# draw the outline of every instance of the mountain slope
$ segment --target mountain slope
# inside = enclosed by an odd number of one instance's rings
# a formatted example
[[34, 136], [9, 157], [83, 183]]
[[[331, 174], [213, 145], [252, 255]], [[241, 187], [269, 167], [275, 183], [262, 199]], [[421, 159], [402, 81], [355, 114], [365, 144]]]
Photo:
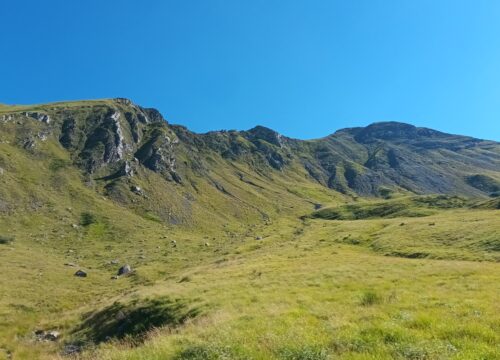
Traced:
[[[0, 359], [54, 359], [73, 351], [82, 352], [82, 359], [212, 359], [441, 358], [497, 358], [499, 317], [494, 300], [498, 293], [499, 245], [498, 198], [487, 199], [498, 191], [499, 143], [444, 134], [399, 123], [378, 123], [365, 128], [346, 129], [322, 139], [304, 141], [288, 138], [261, 126], [245, 131], [218, 131], [197, 135], [184, 127], [167, 123], [157, 111], [138, 106], [125, 99], [0, 107]], [[52, 329], [61, 333], [57, 342], [39, 338]], [[128, 276], [116, 276], [119, 268], [128, 263], [134, 271]], [[73, 274], [82, 269], [89, 276], [80, 278]], [[424, 196], [420, 193], [443, 193]]]
[[[408, 193], [423, 194], [436, 193], [471, 196], [486, 196], [497, 193], [500, 182], [500, 143], [452, 135], [399, 123], [377, 123], [364, 128], [345, 129], [318, 140], [304, 141], [288, 138], [260, 125], [248, 131], [216, 131], [203, 134], [196, 134], [181, 126], [168, 124], [158, 111], [137, 106], [127, 99], [59, 103], [21, 107], [1, 107], [0, 114], [1, 143], [5, 146], [14, 147], [26, 156], [46, 162], [53, 171], [70, 166], [79, 169], [83, 181], [87, 186], [125, 206], [152, 213], [172, 223], [188, 223], [200, 217], [199, 212], [219, 213], [222, 223], [230, 208], [235, 216], [253, 216], [266, 218], [268, 213], [291, 207], [298, 196], [305, 204], [331, 202], [343, 197], [339, 193], [351, 196], [389, 196], [393, 193]], [[12, 189], [3, 188], [4, 207], [19, 206], [7, 201]], [[9, 161], [2, 155], [0, 166], [8, 173]]]

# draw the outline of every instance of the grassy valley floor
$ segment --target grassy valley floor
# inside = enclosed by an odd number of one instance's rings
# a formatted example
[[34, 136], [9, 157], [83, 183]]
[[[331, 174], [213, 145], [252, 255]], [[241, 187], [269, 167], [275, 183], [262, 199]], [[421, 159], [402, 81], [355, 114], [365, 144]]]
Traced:
[[[64, 344], [78, 344], [84, 351], [76, 356], [85, 359], [500, 359], [500, 268], [497, 245], [500, 237], [499, 210], [450, 209], [423, 217], [407, 218], [352, 220], [299, 219], [293, 215], [241, 229], [237, 236], [221, 241], [223, 234], [208, 237], [201, 231], [188, 231], [181, 227], [168, 230], [168, 239], [163, 239], [160, 227], [145, 219], [136, 223], [144, 241], [137, 244], [127, 241], [122, 248], [116, 245], [112, 248], [119, 259], [128, 258], [136, 272], [133, 276], [110, 280], [118, 265], [108, 265], [98, 242], [90, 241], [76, 249], [80, 258], [59, 248], [21, 240], [1, 247], [1, 281], [3, 289], [0, 305], [2, 349], [2, 358], [63, 358]], [[113, 306], [123, 309], [125, 314], [142, 317], [146, 329], [149, 321], [162, 312], [170, 314], [162, 326], [139, 336], [122, 337], [117, 334], [119, 311], [112, 312]], [[63, 334], [60, 342], [40, 342], [35, 340], [32, 331], [39, 329], [57, 329]], [[103, 324], [110, 321], [109, 334], [82, 324], [97, 310], [103, 317]], [[90, 276], [81, 279], [73, 277], [74, 268], [62, 265], [71, 259], [86, 263]], [[135, 302], [149, 304], [135, 312], [126, 308]], [[98, 225], [91, 225], [89, 232], [100, 232]], [[170, 239], [178, 239], [174, 249]], [[168, 301], [178, 302], [174, 309]], [[153, 306], [162, 308], [156, 314]]]

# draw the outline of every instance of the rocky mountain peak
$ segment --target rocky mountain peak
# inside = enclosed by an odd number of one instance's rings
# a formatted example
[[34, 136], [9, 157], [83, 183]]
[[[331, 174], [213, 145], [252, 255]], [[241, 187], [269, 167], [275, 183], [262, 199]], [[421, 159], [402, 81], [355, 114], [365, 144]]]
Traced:
[[442, 137], [444, 134], [437, 131], [425, 128], [421, 128], [405, 123], [390, 121], [392, 122], [380, 122], [374, 123], [358, 130], [355, 135], [355, 140], [362, 143], [378, 140], [414, 140], [423, 137]]
[[253, 128], [245, 132], [251, 140], [263, 140], [269, 143], [280, 147], [284, 146], [284, 143], [286, 138], [282, 135], [275, 131], [269, 128], [259, 125], [258, 125]]

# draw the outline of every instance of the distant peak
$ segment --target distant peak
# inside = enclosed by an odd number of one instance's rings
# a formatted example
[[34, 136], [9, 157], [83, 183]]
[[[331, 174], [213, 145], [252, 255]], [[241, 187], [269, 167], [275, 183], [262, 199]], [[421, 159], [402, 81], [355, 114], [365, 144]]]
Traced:
[[278, 134], [277, 132], [267, 127], [260, 125], [258, 125], [246, 131], [249, 133], [269, 133]]
[[392, 121], [386, 122], [379, 122], [371, 124], [363, 128], [355, 128], [355, 140], [361, 142], [368, 142], [372, 140], [379, 139], [383, 140], [414, 139], [425, 136], [428, 137], [443, 136], [443, 133], [433, 130], [425, 128], [419, 128], [410, 124]]
[[278, 146], [282, 146], [284, 137], [277, 132], [269, 128], [259, 125], [258, 125], [251, 129], [246, 131], [246, 132], [251, 138], [264, 140], [270, 143]]
[[134, 104], [131, 99], [126, 98], [122, 98], [118, 97], [120, 98], [114, 98], [113, 100], [118, 103], [125, 105], [134, 105]]

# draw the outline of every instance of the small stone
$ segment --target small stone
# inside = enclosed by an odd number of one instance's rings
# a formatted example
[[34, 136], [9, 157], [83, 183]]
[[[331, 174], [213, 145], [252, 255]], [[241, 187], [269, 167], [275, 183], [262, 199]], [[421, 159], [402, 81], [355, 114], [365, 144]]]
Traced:
[[263, 239], [262, 236], [259, 236], [255, 237], [255, 240], [262, 240]]
[[76, 264], [70, 262], [68, 263], [64, 263], [65, 266], [74, 267], [76, 267]]

